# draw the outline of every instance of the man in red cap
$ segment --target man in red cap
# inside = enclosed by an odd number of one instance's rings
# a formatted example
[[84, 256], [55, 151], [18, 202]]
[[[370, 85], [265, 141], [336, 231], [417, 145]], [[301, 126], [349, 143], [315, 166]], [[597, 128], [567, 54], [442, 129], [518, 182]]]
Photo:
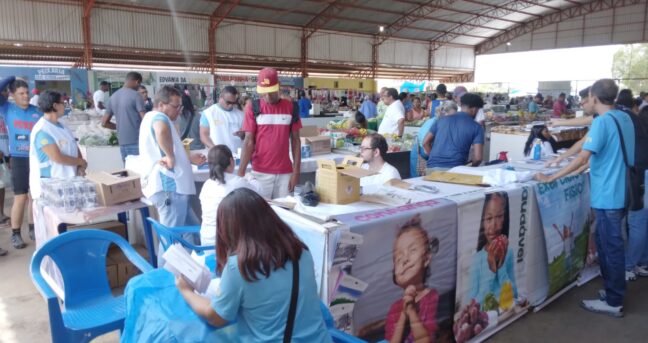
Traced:
[[[302, 126], [297, 105], [289, 100], [281, 99], [279, 95], [279, 82], [277, 71], [272, 68], [264, 68], [258, 73], [257, 92], [262, 98], [255, 100], [245, 108], [245, 116], [243, 124], [243, 130], [245, 134], [238, 175], [244, 176], [248, 163], [252, 162], [252, 173], [261, 186], [260, 194], [266, 198], [273, 199], [287, 196], [289, 192], [292, 192], [299, 179], [301, 159], [301, 146], [299, 132]], [[293, 159], [291, 163], [289, 151], [292, 151]]]

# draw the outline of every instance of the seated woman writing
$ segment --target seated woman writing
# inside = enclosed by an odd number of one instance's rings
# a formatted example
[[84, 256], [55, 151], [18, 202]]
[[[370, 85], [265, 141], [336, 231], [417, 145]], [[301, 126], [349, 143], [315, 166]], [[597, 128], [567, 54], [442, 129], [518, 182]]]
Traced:
[[305, 246], [260, 195], [247, 188], [240, 188], [232, 191], [219, 205], [217, 215], [217, 239], [216, 248], [218, 271], [222, 274], [216, 297], [210, 299], [197, 294], [183, 278], [176, 278], [176, 285], [190, 307], [210, 324], [219, 327], [235, 321], [241, 342], [278, 342], [284, 339], [291, 299], [294, 271], [298, 276], [298, 290], [292, 340], [299, 342], [331, 342], [320, 308], [312, 255]]

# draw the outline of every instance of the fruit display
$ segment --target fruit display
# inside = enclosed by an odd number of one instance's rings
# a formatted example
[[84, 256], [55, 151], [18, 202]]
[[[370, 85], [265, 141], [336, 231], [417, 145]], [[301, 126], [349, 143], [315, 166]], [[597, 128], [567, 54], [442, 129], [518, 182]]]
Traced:
[[462, 343], [467, 341], [471, 338], [480, 334], [488, 325], [488, 316], [486, 312], [480, 310], [480, 304], [473, 299], [461, 312], [458, 320], [455, 321], [453, 328], [455, 338], [458, 343]]

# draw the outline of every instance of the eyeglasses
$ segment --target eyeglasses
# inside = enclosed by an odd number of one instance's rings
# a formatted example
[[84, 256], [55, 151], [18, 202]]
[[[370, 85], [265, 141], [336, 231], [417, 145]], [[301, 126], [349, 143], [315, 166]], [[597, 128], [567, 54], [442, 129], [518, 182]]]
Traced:
[[239, 102], [237, 101], [231, 101], [225, 100], [226, 104], [231, 105], [235, 105]]
[[171, 106], [175, 109], [177, 109], [175, 110], [179, 109], [183, 108], [182, 104], [176, 104], [168, 103], [167, 105]]
[[366, 147], [360, 146], [360, 150], [362, 151], [369, 150], [374, 150], [375, 148], [370, 147]]

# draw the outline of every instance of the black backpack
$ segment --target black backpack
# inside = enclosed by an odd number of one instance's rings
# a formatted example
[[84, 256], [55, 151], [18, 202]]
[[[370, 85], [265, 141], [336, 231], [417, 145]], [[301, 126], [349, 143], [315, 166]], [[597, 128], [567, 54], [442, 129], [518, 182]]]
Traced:
[[[299, 106], [298, 103], [293, 101], [292, 103], [291, 126], [300, 120]], [[256, 121], [257, 117], [261, 114], [260, 103], [260, 99], [254, 99], [252, 103], [252, 109], [255, 121]]]
[[637, 199], [637, 204], [633, 210], [640, 208], [644, 208], [645, 204], [643, 204], [643, 197], [645, 190], [645, 173], [648, 168], [648, 149], [640, 148], [648, 146], [648, 113], [643, 112], [638, 115], [634, 114], [628, 108], [621, 107], [620, 109], [626, 113], [631, 119], [634, 127], [635, 135], [635, 145], [634, 168], [636, 172], [636, 176], [637, 180], [635, 182], [639, 184], [639, 189], [637, 194], [641, 196]]

